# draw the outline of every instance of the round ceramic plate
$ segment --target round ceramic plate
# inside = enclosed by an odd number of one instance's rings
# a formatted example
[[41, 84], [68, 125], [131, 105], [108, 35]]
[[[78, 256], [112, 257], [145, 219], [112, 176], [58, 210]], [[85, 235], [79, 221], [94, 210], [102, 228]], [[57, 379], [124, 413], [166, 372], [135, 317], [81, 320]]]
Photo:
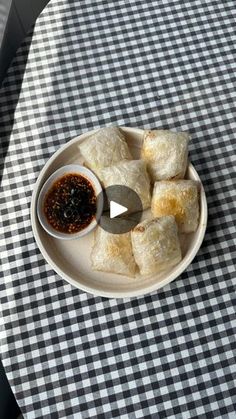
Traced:
[[[64, 241], [51, 237], [41, 226], [37, 217], [37, 199], [41, 188], [50, 175], [62, 166], [77, 163], [81, 164], [83, 161], [78, 148], [79, 143], [96, 131], [92, 131], [84, 134], [71, 140], [56, 152], [49, 160], [42, 170], [36, 183], [32, 198], [31, 211], [31, 218], [33, 231], [36, 241], [41, 252], [45, 259], [58, 274], [67, 281], [76, 287], [93, 294], [106, 297], [118, 298], [131, 297], [142, 295], [158, 289], [169, 283], [175, 279], [186, 269], [193, 259], [197, 252], [203, 240], [206, 228], [207, 218], [207, 205], [204, 190], [199, 177], [194, 167], [190, 164], [186, 174], [186, 178], [196, 180], [200, 183], [200, 217], [198, 229], [195, 233], [183, 235], [180, 238], [183, 257], [182, 261], [176, 266], [168, 271], [163, 272], [147, 278], [139, 276], [132, 278], [120, 275], [95, 271], [91, 270], [90, 254], [93, 243], [93, 232], [76, 240], [68, 240]], [[122, 129], [126, 136], [128, 144], [134, 159], [138, 159], [140, 155], [140, 151], [143, 134], [143, 130], [134, 128], [123, 127]], [[143, 215], [143, 219], [150, 215], [146, 211]]]

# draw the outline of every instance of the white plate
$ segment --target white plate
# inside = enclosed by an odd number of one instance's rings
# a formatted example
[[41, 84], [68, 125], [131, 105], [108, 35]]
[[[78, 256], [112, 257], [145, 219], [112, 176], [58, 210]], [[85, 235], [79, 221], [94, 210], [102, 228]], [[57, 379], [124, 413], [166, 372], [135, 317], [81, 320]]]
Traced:
[[[78, 144], [93, 133], [94, 131], [83, 134], [71, 140], [56, 152], [49, 160], [41, 172], [35, 186], [32, 198], [31, 209], [31, 219], [33, 231], [36, 241], [41, 252], [45, 259], [60, 276], [76, 287], [93, 294], [106, 297], [118, 298], [131, 297], [142, 295], [158, 289], [169, 283], [178, 277], [188, 266], [194, 258], [202, 243], [205, 233], [207, 221], [207, 204], [204, 190], [199, 177], [194, 167], [190, 164], [187, 171], [186, 178], [196, 180], [200, 182], [200, 217], [198, 229], [195, 233], [180, 236], [181, 246], [183, 255], [183, 259], [178, 265], [166, 272], [147, 278], [139, 276], [135, 278], [131, 278], [114, 274], [95, 271], [92, 271], [90, 263], [90, 253], [93, 241], [93, 232], [76, 240], [59, 240], [50, 236], [41, 226], [37, 217], [37, 200], [40, 190], [44, 183], [54, 171], [62, 166], [76, 163], [81, 164], [83, 161], [79, 153]], [[123, 127], [122, 129], [126, 136], [129, 147], [134, 158], [139, 158], [141, 144], [143, 133], [141, 129]]]

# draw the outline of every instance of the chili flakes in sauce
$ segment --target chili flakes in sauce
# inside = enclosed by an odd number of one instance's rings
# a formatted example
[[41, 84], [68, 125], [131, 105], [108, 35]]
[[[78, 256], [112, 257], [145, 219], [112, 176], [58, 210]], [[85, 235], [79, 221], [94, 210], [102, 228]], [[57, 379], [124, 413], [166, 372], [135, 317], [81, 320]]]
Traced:
[[90, 181], [81, 175], [75, 173], [71, 173], [63, 176], [52, 185], [46, 196], [44, 203], [44, 213], [50, 225], [59, 232], [71, 234], [76, 233], [86, 228], [94, 218], [96, 214], [96, 203], [97, 199], [92, 185]]

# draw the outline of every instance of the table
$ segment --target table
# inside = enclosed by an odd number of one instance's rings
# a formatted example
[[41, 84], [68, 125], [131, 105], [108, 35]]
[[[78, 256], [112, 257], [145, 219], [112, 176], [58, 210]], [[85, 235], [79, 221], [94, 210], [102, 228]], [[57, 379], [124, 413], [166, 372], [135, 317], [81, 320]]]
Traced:
[[[235, 236], [235, 90], [233, 84], [235, 80], [233, 48], [235, 42], [234, 1], [200, 0], [187, 1], [175, 0], [144, 1], [136, 0], [91, 0], [81, 1], [51, 0], [22, 46], [11, 66], [1, 91], [1, 133], [4, 162], [2, 169], [1, 210], [1, 280], [0, 284], [1, 336], [0, 354], [11, 386], [25, 418], [156, 418], [235, 418], [236, 405], [235, 382], [236, 363], [235, 354]], [[41, 169], [51, 155], [68, 140], [81, 133], [110, 123], [138, 127], [160, 127], [191, 131], [190, 157], [202, 179], [206, 191], [209, 208], [209, 220], [205, 240], [195, 260], [178, 279], [161, 290], [143, 297], [123, 300], [99, 298], [75, 289], [58, 276], [44, 261], [33, 238], [29, 215], [32, 190]]]

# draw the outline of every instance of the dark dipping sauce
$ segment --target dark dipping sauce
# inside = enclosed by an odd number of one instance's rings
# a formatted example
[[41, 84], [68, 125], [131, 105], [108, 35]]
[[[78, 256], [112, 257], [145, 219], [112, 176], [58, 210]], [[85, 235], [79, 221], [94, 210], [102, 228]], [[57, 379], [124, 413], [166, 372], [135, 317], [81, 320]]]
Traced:
[[94, 218], [96, 214], [96, 201], [97, 201], [94, 189], [90, 181], [81, 175], [75, 173], [71, 173], [63, 176], [55, 182], [48, 192], [44, 202], [44, 213], [50, 225], [56, 230], [63, 233], [72, 234], [77, 233], [86, 228]]

